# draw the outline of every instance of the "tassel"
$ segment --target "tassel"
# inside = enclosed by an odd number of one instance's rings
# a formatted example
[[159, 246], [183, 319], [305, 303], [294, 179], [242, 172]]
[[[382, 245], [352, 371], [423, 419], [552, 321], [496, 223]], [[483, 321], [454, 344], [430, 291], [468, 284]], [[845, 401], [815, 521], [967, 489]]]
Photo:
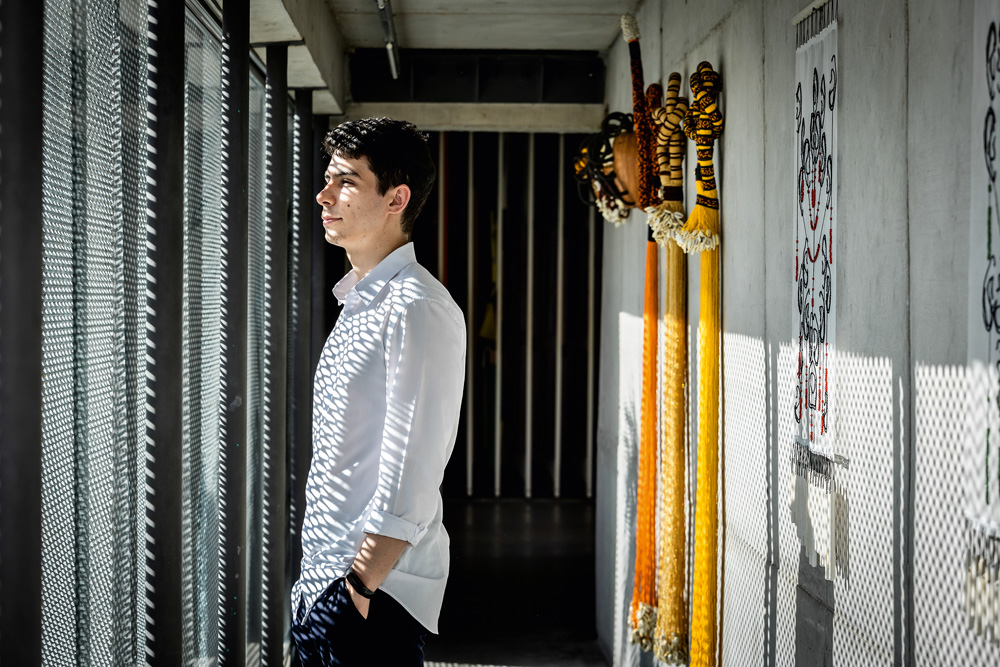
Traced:
[[700, 317], [698, 333], [699, 388], [698, 393], [699, 407], [694, 579], [692, 599], [691, 648], [691, 667], [713, 667], [716, 663], [717, 633], [718, 488], [719, 406], [719, 381], [721, 358], [721, 309], [720, 298], [721, 258], [718, 244], [719, 234], [718, 200], [712, 164], [712, 143], [722, 132], [722, 117], [716, 106], [715, 97], [721, 87], [720, 76], [704, 61], [690, 80], [694, 100], [685, 119], [685, 133], [697, 143], [699, 164], [698, 201], [684, 228], [677, 233], [677, 241], [688, 253], [696, 251], [701, 252]]
[[699, 387], [698, 453], [695, 531], [695, 556], [691, 634], [691, 667], [713, 667], [716, 663], [716, 615], [718, 536], [718, 443], [720, 346], [721, 316], [719, 298], [720, 272], [720, 249], [716, 247], [701, 253], [700, 317], [698, 333]]
[[640, 422], [639, 469], [637, 504], [636, 555], [633, 593], [630, 610], [632, 633], [631, 639], [645, 651], [651, 651], [653, 634], [656, 622], [655, 559], [655, 516], [657, 425], [656, 421], [657, 393], [658, 247], [655, 242], [648, 241], [646, 252], [646, 278], [643, 321], [644, 325], [642, 395]]
[[665, 341], [663, 426], [663, 444], [660, 479], [661, 499], [661, 536], [659, 542], [659, 566], [657, 578], [658, 608], [654, 643], [655, 657], [666, 664], [685, 665], [688, 657], [688, 617], [685, 597], [686, 575], [685, 487], [686, 477], [685, 440], [687, 409], [685, 391], [687, 374], [686, 255], [672, 239], [666, 241], [666, 299], [664, 317]]

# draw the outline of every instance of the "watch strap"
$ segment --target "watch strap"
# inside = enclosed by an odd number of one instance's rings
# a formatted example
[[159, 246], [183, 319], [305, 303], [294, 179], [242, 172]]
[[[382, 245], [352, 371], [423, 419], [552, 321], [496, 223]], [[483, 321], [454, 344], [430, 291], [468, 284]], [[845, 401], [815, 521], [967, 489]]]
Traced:
[[345, 577], [347, 581], [358, 594], [367, 599], [371, 599], [374, 595], [375, 591], [369, 589], [365, 585], [357, 573], [351, 567], [348, 571]]

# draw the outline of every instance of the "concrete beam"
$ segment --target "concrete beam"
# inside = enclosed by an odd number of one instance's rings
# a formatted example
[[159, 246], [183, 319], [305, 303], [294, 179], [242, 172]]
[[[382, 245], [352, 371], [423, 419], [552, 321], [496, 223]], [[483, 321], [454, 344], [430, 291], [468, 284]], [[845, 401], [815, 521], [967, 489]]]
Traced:
[[[342, 113], [345, 88], [345, 43], [328, 5], [322, 0], [251, 0], [251, 43], [258, 44], [304, 41], [304, 46], [294, 46], [289, 48], [288, 84], [290, 88], [324, 86], [330, 91], [325, 101], [332, 113]], [[264, 60], [266, 56], [262, 47], [256, 51]]]
[[[289, 89], [304, 88], [325, 88], [327, 84], [320, 70], [315, 63], [307, 45], [288, 46], [287, 81]], [[267, 64], [266, 47], [258, 46], [254, 50], [263, 63]], [[332, 95], [328, 93], [330, 100], [334, 99]]]
[[[375, 116], [386, 116], [408, 120], [424, 130], [494, 132], [528, 132], [583, 133], [597, 132], [606, 113], [606, 106], [599, 104], [513, 104], [431, 103], [348, 103], [345, 115], [330, 120], [337, 122]], [[320, 104], [318, 95], [314, 94], [314, 105]], [[319, 108], [315, 113], [332, 113]]]

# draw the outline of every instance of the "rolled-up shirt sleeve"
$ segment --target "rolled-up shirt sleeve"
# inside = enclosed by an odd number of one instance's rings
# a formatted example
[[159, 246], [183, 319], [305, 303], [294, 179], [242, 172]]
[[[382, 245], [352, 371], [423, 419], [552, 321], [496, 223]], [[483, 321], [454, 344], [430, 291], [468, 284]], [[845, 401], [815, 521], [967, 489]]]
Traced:
[[409, 302], [390, 322], [385, 333], [386, 375], [386, 413], [381, 448], [377, 487], [363, 532], [404, 540], [414, 546], [419, 543], [438, 510], [440, 484], [455, 441], [464, 385], [466, 344], [464, 322], [444, 304], [428, 299]]

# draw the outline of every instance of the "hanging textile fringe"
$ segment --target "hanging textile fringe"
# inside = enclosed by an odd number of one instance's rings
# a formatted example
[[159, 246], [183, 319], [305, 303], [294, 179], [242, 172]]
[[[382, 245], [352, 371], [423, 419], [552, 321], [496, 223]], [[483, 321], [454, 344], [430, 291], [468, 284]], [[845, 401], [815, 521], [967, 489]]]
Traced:
[[684, 122], [685, 134], [697, 144], [698, 166], [697, 203], [686, 224], [677, 234], [679, 243], [686, 252], [701, 252], [700, 318], [698, 331], [699, 389], [699, 405], [697, 483], [695, 526], [695, 553], [691, 634], [691, 667], [713, 667], [716, 663], [717, 628], [716, 623], [718, 516], [718, 455], [720, 347], [721, 323], [720, 290], [721, 260], [719, 246], [720, 233], [717, 192], [712, 161], [714, 140], [722, 134], [723, 120], [716, 98], [721, 89], [721, 78], [708, 62], [702, 62], [689, 81], [694, 100]]
[[652, 650], [653, 632], [656, 626], [655, 535], [656, 454], [657, 436], [657, 358], [658, 280], [658, 245], [648, 240], [646, 251], [646, 278], [643, 319], [644, 328], [643, 353], [642, 396], [640, 422], [639, 471], [637, 501], [636, 552], [634, 582], [630, 611], [631, 641], [645, 651]]
[[663, 445], [660, 467], [660, 520], [659, 559], [657, 577], [658, 610], [654, 641], [655, 657], [666, 664], [687, 665], [688, 649], [688, 617], [685, 597], [686, 577], [685, 485], [686, 479], [685, 438], [687, 407], [685, 397], [687, 370], [686, 255], [671, 238], [666, 243], [666, 298], [664, 318], [665, 340], [663, 428]]
[[[633, 592], [630, 609], [631, 641], [645, 651], [652, 651], [657, 608], [655, 572], [656, 548], [655, 524], [657, 431], [658, 263], [658, 247], [648, 229], [645, 278], [642, 395], [640, 422], [639, 470], [637, 500], [636, 555]], [[644, 81], [639, 43], [639, 30], [634, 16], [627, 14], [621, 20], [623, 36], [629, 46], [631, 75], [633, 88], [633, 111], [638, 157], [638, 206], [644, 210], [657, 205], [656, 183], [653, 177], [653, 156], [656, 144], [648, 105], [659, 106], [662, 88], [655, 84], [644, 94]]]
[[647, 209], [654, 239], [662, 246], [669, 247], [668, 241], [672, 240], [676, 231], [680, 229], [684, 221], [682, 160], [685, 148], [683, 131], [680, 126], [688, 110], [688, 98], [678, 96], [682, 78], [679, 73], [673, 72], [669, 78], [665, 104], [661, 107], [655, 106], [651, 108], [651, 117], [654, 124], [656, 140], [656, 159], [660, 185], [660, 197], [663, 201], [654, 208]]
[[848, 538], [849, 510], [845, 488], [847, 472], [845, 467], [833, 460], [812, 450], [804, 443], [797, 441], [792, 444], [792, 475], [794, 487], [792, 491], [791, 516], [811, 567], [823, 567], [825, 578], [832, 581], [837, 574], [849, 579], [849, 542]]
[[681, 75], [673, 72], [669, 78], [665, 104], [650, 106], [656, 134], [656, 153], [662, 203], [648, 212], [654, 239], [665, 248], [666, 300], [664, 314], [663, 440], [660, 460], [659, 495], [660, 536], [658, 542], [657, 586], [657, 620], [654, 636], [654, 654], [662, 663], [679, 665], [688, 663], [688, 617], [685, 597], [686, 579], [685, 483], [686, 479], [685, 455], [687, 352], [686, 289], [686, 256], [673, 239], [673, 233], [683, 222], [683, 168], [684, 135], [679, 125], [688, 109], [687, 99], [679, 96]]

